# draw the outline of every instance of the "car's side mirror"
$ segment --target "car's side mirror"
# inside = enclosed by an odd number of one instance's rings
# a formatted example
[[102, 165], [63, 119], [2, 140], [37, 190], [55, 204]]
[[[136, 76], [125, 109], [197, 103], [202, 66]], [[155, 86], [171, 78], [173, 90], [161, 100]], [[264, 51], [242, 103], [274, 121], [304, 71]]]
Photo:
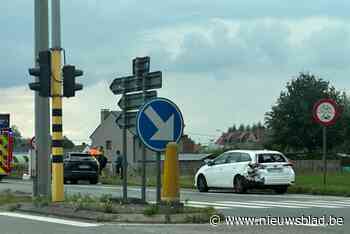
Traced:
[[214, 160], [209, 160], [207, 163], [208, 166], [213, 166], [215, 164]]

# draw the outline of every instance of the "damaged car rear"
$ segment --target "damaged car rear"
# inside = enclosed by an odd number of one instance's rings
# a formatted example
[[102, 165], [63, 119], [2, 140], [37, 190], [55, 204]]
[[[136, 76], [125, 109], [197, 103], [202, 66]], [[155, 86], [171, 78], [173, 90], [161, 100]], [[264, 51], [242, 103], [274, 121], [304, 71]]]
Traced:
[[294, 184], [295, 176], [292, 163], [281, 153], [277, 151], [261, 150], [257, 151], [253, 150], [231, 150], [220, 155], [213, 160], [208, 161], [206, 165], [202, 166], [195, 175], [195, 185], [200, 192], [205, 192], [210, 189], [227, 188], [233, 188], [238, 193], [245, 193], [248, 189], [265, 188], [273, 189], [277, 193], [282, 194], [286, 192], [289, 186]]

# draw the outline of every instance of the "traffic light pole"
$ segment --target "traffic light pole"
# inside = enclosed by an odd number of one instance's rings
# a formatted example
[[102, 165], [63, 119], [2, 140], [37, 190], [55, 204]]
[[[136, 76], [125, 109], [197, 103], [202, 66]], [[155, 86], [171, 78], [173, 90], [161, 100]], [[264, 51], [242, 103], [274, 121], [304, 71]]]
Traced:
[[62, 143], [63, 139], [62, 128], [62, 87], [61, 64], [61, 51], [60, 18], [60, 0], [52, 0], [52, 59], [51, 57], [52, 65], [52, 77], [51, 75], [52, 81], [51, 85], [52, 89], [52, 201], [57, 202], [64, 201], [64, 192], [63, 169], [63, 150]]
[[[49, 129], [50, 125], [50, 121], [49, 110], [50, 106], [48, 97], [43, 97], [39, 96], [39, 92], [35, 92], [35, 135], [37, 147], [35, 155], [36, 155], [36, 159], [41, 159], [36, 161], [35, 172], [33, 179], [33, 196], [43, 195], [44, 196], [49, 196], [50, 192], [50, 173], [49, 166], [50, 144], [50, 133]], [[48, 0], [35, 0], [34, 15], [35, 21], [35, 25], [34, 29], [35, 33], [34, 57], [35, 65], [38, 66], [37, 58], [39, 53], [39, 51], [48, 50], [49, 45], [48, 32]], [[38, 82], [40, 78], [36, 78], [36, 82]]]

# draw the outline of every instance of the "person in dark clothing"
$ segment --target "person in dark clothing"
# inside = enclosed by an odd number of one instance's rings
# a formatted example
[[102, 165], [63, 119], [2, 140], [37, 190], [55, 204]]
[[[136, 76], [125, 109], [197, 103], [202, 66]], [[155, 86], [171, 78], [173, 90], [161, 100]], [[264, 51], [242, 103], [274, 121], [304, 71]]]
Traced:
[[115, 166], [116, 172], [119, 176], [120, 173], [120, 177], [122, 180], [123, 176], [123, 156], [121, 155], [119, 150], [116, 151], [116, 155]]
[[99, 172], [100, 176], [102, 174], [102, 170], [106, 167], [108, 160], [104, 154], [103, 146], [101, 146], [99, 150], [100, 150], [101, 154], [101, 155], [98, 156], [97, 159], [100, 165], [100, 169]]
[[100, 158], [99, 163], [100, 161], [100, 176], [102, 171], [105, 167], [106, 167], [107, 163], [108, 160], [106, 156], [102, 155], [98, 158]]

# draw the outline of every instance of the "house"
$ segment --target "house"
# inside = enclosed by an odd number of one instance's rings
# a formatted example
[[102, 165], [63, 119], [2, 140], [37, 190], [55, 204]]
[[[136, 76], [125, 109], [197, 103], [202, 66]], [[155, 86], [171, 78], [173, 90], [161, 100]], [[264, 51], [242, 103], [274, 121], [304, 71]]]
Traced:
[[[91, 142], [91, 147], [98, 147], [103, 146], [105, 155], [110, 163], [112, 160], [112, 156], [115, 155], [118, 149], [123, 154], [122, 147], [123, 142], [122, 137], [122, 129], [116, 124], [116, 120], [121, 113], [122, 112], [116, 111], [111, 111], [107, 109], [102, 109], [100, 113], [100, 122], [99, 124], [90, 136]], [[128, 166], [136, 170], [141, 166], [143, 144], [132, 132], [128, 130], [127, 133], [127, 152]], [[187, 135], [183, 135], [179, 143], [179, 153], [194, 153], [198, 152], [199, 146], [191, 139]], [[151, 160], [154, 154], [154, 152], [146, 148], [146, 160]]]
[[199, 151], [200, 146], [193, 141], [188, 135], [183, 135], [180, 140], [179, 145], [179, 152], [184, 153], [198, 153]]
[[[90, 136], [91, 142], [91, 147], [98, 147], [103, 146], [105, 155], [108, 159], [109, 162], [112, 162], [112, 158], [116, 153], [118, 149], [123, 154], [123, 148], [122, 129], [116, 124], [116, 120], [121, 113], [122, 112], [116, 111], [111, 111], [107, 109], [102, 109], [100, 113], [100, 122], [98, 126]], [[127, 133], [127, 156], [128, 166], [135, 169], [140, 165], [140, 161], [142, 156], [142, 144], [138, 138], [128, 130]], [[146, 160], [148, 156], [155, 154], [154, 152], [146, 149]]]
[[264, 140], [265, 133], [265, 129], [263, 128], [258, 128], [253, 130], [247, 131], [239, 131], [241, 130], [229, 131], [225, 133], [224, 133], [217, 139], [216, 144], [227, 147], [245, 148], [250, 149], [259, 149], [263, 147], [262, 144]]

